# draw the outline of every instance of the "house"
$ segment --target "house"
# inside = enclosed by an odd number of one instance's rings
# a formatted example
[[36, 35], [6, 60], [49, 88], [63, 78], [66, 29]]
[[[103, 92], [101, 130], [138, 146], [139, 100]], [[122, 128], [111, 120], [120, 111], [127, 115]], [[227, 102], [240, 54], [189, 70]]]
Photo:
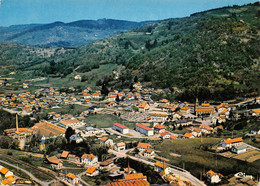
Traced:
[[220, 143], [220, 146], [224, 148], [224, 149], [228, 149], [233, 147], [234, 146], [239, 146], [243, 141], [243, 139], [241, 138], [236, 138], [232, 139], [228, 138], [230, 139], [224, 140]]
[[101, 138], [100, 141], [101, 144], [107, 146], [107, 147], [111, 147], [115, 144], [113, 144], [113, 140], [108, 138], [109, 137], [105, 137], [105, 136]]
[[150, 144], [149, 143], [145, 143], [139, 142], [137, 146], [137, 149], [140, 151], [144, 151], [144, 150], [149, 148], [150, 146]]
[[70, 152], [68, 151], [63, 151], [60, 158], [65, 159], [67, 159]]
[[138, 82], [133, 85], [133, 86], [136, 90], [140, 91], [142, 88], [142, 86], [140, 82]]
[[149, 186], [150, 184], [147, 180], [143, 179], [134, 179], [134, 178], [133, 176], [133, 180], [130, 180], [120, 179], [116, 181], [107, 183], [106, 186], [127, 186], [125, 185], [134, 186]]
[[118, 142], [120, 143], [116, 143], [115, 146], [114, 146], [116, 151], [122, 151], [126, 149], [126, 146], [124, 142]]
[[62, 168], [63, 167], [63, 163], [62, 160], [59, 159], [55, 156], [50, 156], [52, 157], [47, 157], [46, 159], [49, 164], [51, 164], [51, 168], [54, 169], [58, 170]]
[[158, 134], [165, 132], [165, 127], [162, 125], [159, 124], [154, 127], [154, 132], [156, 133], [160, 133]]
[[81, 80], [82, 79], [80, 75], [77, 75], [73, 78], [76, 80]]
[[15, 180], [13, 172], [6, 168], [0, 165], [0, 185], [11, 185], [15, 184], [16, 178]]
[[141, 102], [137, 107], [139, 112], [145, 112], [150, 109], [150, 107], [148, 103], [146, 102]]
[[80, 162], [80, 158], [77, 156], [73, 154], [69, 154], [67, 158], [69, 160], [75, 162]]
[[153, 136], [154, 134], [154, 132], [152, 128], [147, 127], [144, 125], [137, 123], [136, 126], [136, 131], [140, 132], [141, 133], [146, 135], [147, 136]]
[[201, 124], [199, 128], [200, 128], [202, 133], [206, 134], [210, 134], [213, 133], [214, 129], [213, 131], [213, 128], [207, 125]]
[[71, 135], [69, 139], [70, 139], [70, 143], [74, 141], [74, 142], [78, 144], [79, 143], [83, 142], [83, 138], [79, 135], [78, 134], [74, 134], [72, 135]]
[[171, 136], [172, 135], [166, 132], [164, 132], [160, 134], [160, 138], [163, 140], [170, 139]]
[[210, 104], [202, 104], [202, 105], [195, 108], [196, 116], [204, 115], [208, 115], [212, 116], [212, 114], [213, 114], [215, 110], [213, 106], [210, 106]]
[[71, 184], [75, 185], [75, 184], [79, 183], [79, 181], [77, 177], [73, 174], [72, 173], [68, 173], [66, 176], [66, 181], [70, 183]]
[[108, 159], [100, 163], [100, 168], [102, 169], [106, 168], [110, 168], [113, 164], [113, 159]]
[[123, 125], [118, 123], [114, 123], [113, 125], [113, 129], [120, 132], [120, 133], [124, 134], [128, 134], [129, 132], [129, 128]]
[[252, 112], [252, 116], [260, 116], [260, 109], [253, 109]]
[[224, 176], [219, 173], [216, 173], [211, 170], [209, 170], [206, 174], [207, 178], [210, 183], [217, 183], [221, 182], [221, 178]]
[[191, 134], [195, 137], [200, 137], [202, 133], [201, 134], [201, 129], [197, 128], [193, 128]]
[[154, 165], [154, 170], [159, 173], [163, 171], [165, 171], [165, 170], [167, 167], [168, 166], [163, 163], [157, 161]]
[[163, 122], [167, 120], [168, 116], [168, 114], [166, 113], [151, 113], [150, 116], [151, 116], [151, 120], [155, 122]]
[[155, 154], [153, 150], [149, 149], [145, 149], [144, 153], [144, 157], [145, 156], [149, 158], [154, 158], [155, 156]]
[[94, 164], [98, 163], [98, 157], [92, 154], [86, 154], [84, 153], [81, 157], [81, 162], [88, 166], [93, 166]]
[[183, 138], [187, 139], [194, 138], [194, 136], [190, 133], [185, 133], [183, 137]]
[[244, 153], [248, 150], [247, 149], [245, 145], [239, 145], [237, 146], [232, 146], [231, 151], [232, 152], [238, 154]]
[[192, 120], [188, 119], [183, 119], [185, 120], [178, 120], [174, 121], [174, 125], [175, 123], [177, 127], [181, 125], [183, 126], [187, 126], [192, 125]]
[[65, 128], [72, 127], [73, 128], [77, 126], [81, 126], [84, 124], [82, 122], [76, 119], [70, 119], [68, 120], [63, 120], [59, 121], [58, 125], [59, 125]]
[[189, 106], [185, 106], [181, 108], [180, 111], [181, 113], [187, 115], [191, 113], [190, 108]]
[[97, 176], [99, 173], [98, 169], [97, 169], [93, 167], [88, 167], [86, 171], [85, 172], [87, 176], [91, 176], [92, 177], [93, 176]]

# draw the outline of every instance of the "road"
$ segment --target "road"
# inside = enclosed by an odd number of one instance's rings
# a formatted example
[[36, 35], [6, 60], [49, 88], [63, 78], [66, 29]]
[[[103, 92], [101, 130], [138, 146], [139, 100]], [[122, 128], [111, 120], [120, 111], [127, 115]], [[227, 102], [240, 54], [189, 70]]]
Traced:
[[29, 177], [30, 175], [30, 178], [40, 184], [40, 185], [47, 186], [52, 182], [54, 181], [47, 182], [43, 181], [42, 181], [37, 178], [29, 172], [28, 171], [17, 166], [9, 163], [5, 161], [1, 160], [0, 161], [1, 162], [8, 165], [20, 170], [27, 174]]
[[[165, 164], [172, 168], [171, 169], [174, 174], [178, 174], [181, 177], [190, 181], [193, 185], [198, 186], [206, 186], [203, 182], [197, 179], [197, 178], [190, 174], [191, 173], [185, 170], [183, 171], [178, 170], [171, 165], [167, 163]], [[147, 160], [143, 159], [128, 155], [126, 153], [128, 150], [123, 151], [119, 152], [118, 152], [114, 150], [109, 149], [109, 151], [107, 152], [115, 154], [116, 156], [120, 158], [124, 157], [128, 157], [134, 160], [142, 162], [149, 165], [154, 166], [154, 163]]]

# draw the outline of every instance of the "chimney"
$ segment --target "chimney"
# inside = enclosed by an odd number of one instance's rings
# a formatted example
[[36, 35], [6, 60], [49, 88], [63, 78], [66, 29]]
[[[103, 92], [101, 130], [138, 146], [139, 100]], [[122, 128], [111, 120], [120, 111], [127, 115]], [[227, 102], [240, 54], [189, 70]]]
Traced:
[[18, 115], [16, 113], [16, 127], [17, 133], [19, 131], [18, 124]]

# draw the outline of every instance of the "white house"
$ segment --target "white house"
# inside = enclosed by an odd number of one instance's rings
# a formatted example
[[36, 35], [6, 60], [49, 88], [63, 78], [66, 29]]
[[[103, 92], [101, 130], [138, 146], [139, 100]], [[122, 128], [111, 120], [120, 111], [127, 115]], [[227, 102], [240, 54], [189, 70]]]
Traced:
[[222, 177], [223, 177], [221, 174], [213, 172], [214, 171], [210, 170], [206, 173], [207, 178], [210, 183], [219, 183], [220, 182]]
[[92, 176], [90, 177], [94, 176], [97, 176], [99, 173], [98, 169], [97, 169], [93, 167], [88, 167], [85, 173], [86, 173], [87, 176]]
[[155, 155], [154, 151], [150, 149], [146, 149], [144, 152], [144, 156], [148, 157], [149, 158], [154, 158], [155, 156]]
[[237, 146], [234, 146], [231, 148], [231, 152], [238, 154], [245, 153], [247, 149], [245, 145], [241, 145]]
[[70, 127], [74, 128], [75, 127], [82, 126], [84, 123], [76, 119], [70, 119], [68, 120], [60, 120], [58, 124], [59, 125], [66, 128]]
[[153, 136], [154, 134], [154, 132], [152, 128], [147, 127], [144, 125], [137, 123], [136, 126], [136, 131], [140, 132], [141, 133], [146, 135], [147, 136]]
[[101, 144], [107, 146], [108, 147], [112, 147], [114, 144], [112, 139], [108, 139], [110, 138], [104, 136], [104, 137], [101, 138], [100, 141]]
[[169, 139], [170, 139], [171, 135], [169, 133], [165, 132], [164, 132], [160, 134], [160, 138], [164, 140]]
[[115, 144], [115, 146], [114, 146], [116, 151], [121, 151], [125, 150], [126, 146], [125, 148], [125, 143], [124, 142], [120, 142], [120, 143]]
[[159, 125], [154, 126], [154, 132], [156, 133], [160, 133], [158, 134], [165, 132], [165, 127], [163, 125], [157, 124]]
[[120, 132], [120, 133], [124, 134], [128, 134], [129, 132], [129, 128], [123, 125], [118, 123], [114, 123], [113, 125], [113, 129]]
[[81, 162], [87, 165], [88, 166], [92, 166], [97, 163], [98, 163], [98, 157], [92, 154], [86, 154], [84, 153], [81, 157]]
[[70, 139], [70, 143], [73, 141], [75, 141], [77, 144], [83, 142], [83, 141], [82, 137], [77, 134], [72, 134], [74, 135], [71, 135], [69, 139]]
[[73, 174], [72, 173], [68, 173], [66, 176], [67, 183], [68, 181], [69, 183], [74, 185], [78, 183], [79, 181], [77, 177]]
[[140, 151], [144, 151], [144, 150], [149, 148], [150, 146], [150, 144], [149, 143], [145, 143], [139, 142], [137, 146], [137, 149]]
[[233, 138], [235, 139], [230, 139], [224, 140], [221, 142], [219, 146], [225, 148], [223, 149], [233, 148], [231, 147], [236, 146], [240, 145], [243, 140], [241, 139], [243, 138]]

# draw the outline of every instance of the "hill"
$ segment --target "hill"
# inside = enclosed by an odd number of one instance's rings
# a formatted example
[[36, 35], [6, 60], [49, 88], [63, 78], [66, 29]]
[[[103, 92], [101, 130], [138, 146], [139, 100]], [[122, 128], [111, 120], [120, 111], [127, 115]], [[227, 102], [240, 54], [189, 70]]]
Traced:
[[[259, 42], [260, 14], [259, 3], [241, 6], [226, 7], [194, 14], [189, 17], [165, 20], [140, 27], [124, 33], [120, 33], [109, 38], [100, 40], [85, 46], [67, 50], [63, 53], [46, 58], [40, 65], [35, 60], [30, 62], [31, 68], [23, 68], [23, 64], [18, 67], [25, 73], [29, 75], [31, 71], [39, 76], [46, 76], [46, 74], [61, 77], [56, 82], [68, 77], [75, 73], [85, 75], [89, 79], [90, 72], [96, 72], [96, 74], [91, 74], [90, 82], [97, 81], [97, 85], [104, 83], [111, 88], [129, 88], [133, 82], [135, 76], [146, 86], [167, 89], [169, 94], [182, 100], [194, 101], [197, 96], [200, 100], [223, 100], [232, 99], [238, 96], [247, 96], [259, 94], [260, 81], [259, 66], [260, 55]], [[112, 70], [117, 70], [121, 72], [118, 80], [114, 80]], [[98, 70], [102, 68], [107, 69], [106, 73], [99, 77]], [[181, 93], [175, 93], [173, 87], [177, 87]], [[79, 86], [86, 86], [86, 82], [82, 82]], [[107, 66], [115, 65], [108, 70]]]
[[120, 20], [106, 19], [100, 19], [98, 20], [83, 20], [67, 23], [60, 22], [56, 22], [48, 24], [38, 24], [20, 25], [16, 25], [8, 27], [0, 27], [0, 42], [15, 43], [34, 46], [47, 46], [51, 47], [64, 46], [80, 46], [85, 45], [96, 40], [105, 38], [121, 32], [124, 32], [151, 22], [136, 22]]

